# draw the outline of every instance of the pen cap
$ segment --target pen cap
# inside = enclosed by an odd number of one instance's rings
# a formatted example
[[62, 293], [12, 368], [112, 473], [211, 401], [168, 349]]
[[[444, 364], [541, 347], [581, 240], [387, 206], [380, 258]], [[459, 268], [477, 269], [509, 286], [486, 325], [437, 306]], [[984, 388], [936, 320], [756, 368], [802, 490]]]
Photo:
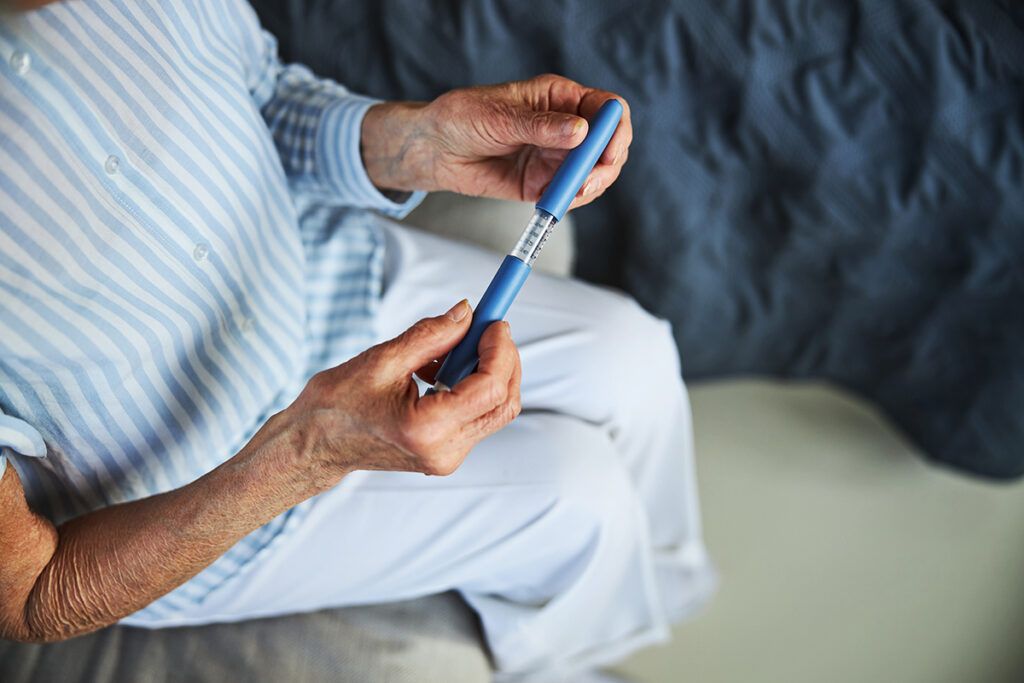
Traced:
[[619, 100], [611, 99], [603, 104], [589, 124], [588, 134], [580, 145], [571, 150], [555, 174], [536, 206], [550, 214], [560, 221], [608, 144], [622, 116], [623, 108]]

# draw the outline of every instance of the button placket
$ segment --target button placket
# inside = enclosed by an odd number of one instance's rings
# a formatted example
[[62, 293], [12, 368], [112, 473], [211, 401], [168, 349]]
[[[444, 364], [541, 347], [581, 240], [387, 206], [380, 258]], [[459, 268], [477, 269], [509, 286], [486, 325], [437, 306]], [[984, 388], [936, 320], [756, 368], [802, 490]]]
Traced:
[[210, 250], [209, 245], [205, 242], [199, 242], [194, 245], [192, 253], [193, 260], [198, 263], [203, 263], [208, 259]]
[[31, 67], [31, 57], [28, 53], [21, 50], [16, 50], [10, 55], [9, 63], [14, 72], [20, 76], [25, 76], [29, 71]]

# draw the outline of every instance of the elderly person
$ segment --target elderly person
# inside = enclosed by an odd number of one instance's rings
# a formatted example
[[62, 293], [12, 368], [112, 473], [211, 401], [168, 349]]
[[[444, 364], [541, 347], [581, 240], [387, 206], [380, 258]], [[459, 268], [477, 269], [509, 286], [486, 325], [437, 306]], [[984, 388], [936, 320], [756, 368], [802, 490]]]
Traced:
[[[611, 95], [556, 76], [450, 92], [429, 103], [379, 103], [278, 60], [274, 42], [243, 0], [166, 3], [152, 0], [77, 0], [6, 8], [0, 16], [0, 505], [0, 636], [27, 641], [60, 640], [117, 622], [151, 628], [236, 620], [458, 590], [479, 616], [497, 668], [510, 676], [599, 665], [665, 635], [668, 621], [690, 615], [714, 584], [700, 535], [688, 404], [669, 328], [620, 294], [540, 274], [527, 284], [506, 323], [493, 324], [480, 342], [480, 368], [451, 392], [423, 396], [412, 376], [425, 379], [468, 329], [472, 311], [463, 297], [480, 292], [498, 262], [493, 255], [401, 227], [381, 216], [403, 217], [428, 190], [535, 201], [565, 153], [585, 137], [588, 117]], [[614, 182], [626, 160], [632, 133], [628, 113], [574, 205], [586, 204]]]

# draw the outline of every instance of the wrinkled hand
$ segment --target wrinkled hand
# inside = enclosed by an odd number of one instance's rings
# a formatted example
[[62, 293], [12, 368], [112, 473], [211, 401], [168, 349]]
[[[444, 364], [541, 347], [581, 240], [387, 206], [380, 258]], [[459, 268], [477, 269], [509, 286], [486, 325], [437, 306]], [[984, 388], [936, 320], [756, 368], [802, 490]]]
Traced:
[[371, 179], [379, 187], [400, 190], [447, 190], [470, 195], [536, 202], [569, 150], [582, 142], [588, 130], [587, 122], [607, 99], [618, 98], [626, 109], [615, 134], [571, 207], [581, 206], [601, 195], [617, 178], [627, 158], [632, 136], [629, 107], [623, 99], [610, 92], [589, 88], [557, 75], [544, 75], [525, 81], [453, 90], [428, 103], [385, 103], [372, 107], [364, 120], [362, 135], [364, 162]]
[[449, 392], [420, 396], [412, 376], [414, 372], [431, 382], [438, 360], [444, 357], [467, 332], [471, 319], [469, 303], [462, 301], [442, 316], [421, 320], [398, 337], [371, 348], [347, 362], [314, 375], [294, 403], [285, 412], [312, 464], [331, 472], [349, 472], [355, 470], [385, 470], [419, 472], [432, 475], [449, 475], [459, 466], [474, 445], [510, 422], [520, 412], [520, 359], [506, 322], [493, 323], [485, 332], [479, 345], [480, 367]]

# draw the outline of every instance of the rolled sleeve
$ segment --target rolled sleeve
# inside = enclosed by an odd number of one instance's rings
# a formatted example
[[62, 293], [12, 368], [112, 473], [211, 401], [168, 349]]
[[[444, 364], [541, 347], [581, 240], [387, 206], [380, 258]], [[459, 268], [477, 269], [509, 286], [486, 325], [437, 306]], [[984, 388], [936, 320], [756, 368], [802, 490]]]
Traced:
[[372, 183], [363, 164], [360, 147], [362, 122], [366, 113], [378, 100], [352, 93], [336, 82], [315, 76], [307, 67], [297, 64], [283, 65], [277, 57], [276, 41], [270, 34], [263, 32], [262, 51], [252, 59], [253, 71], [250, 77], [250, 91], [271, 133], [285, 172], [293, 189], [298, 192], [324, 196], [342, 205], [375, 210], [397, 218], [403, 217], [422, 200], [424, 193], [418, 192], [389, 197]]
[[424, 197], [424, 192], [404, 193], [393, 196], [386, 195], [371, 182], [363, 163], [361, 153], [361, 129], [363, 120], [368, 110], [380, 100], [354, 95], [349, 95], [329, 103], [322, 114], [317, 139], [317, 167], [321, 174], [321, 182], [332, 189], [346, 204], [377, 210], [390, 216], [401, 218], [408, 214]]
[[40, 432], [23, 420], [6, 415], [0, 412], [0, 478], [4, 474], [8, 455], [14, 453], [25, 456], [44, 458], [46, 454], [46, 447]]

